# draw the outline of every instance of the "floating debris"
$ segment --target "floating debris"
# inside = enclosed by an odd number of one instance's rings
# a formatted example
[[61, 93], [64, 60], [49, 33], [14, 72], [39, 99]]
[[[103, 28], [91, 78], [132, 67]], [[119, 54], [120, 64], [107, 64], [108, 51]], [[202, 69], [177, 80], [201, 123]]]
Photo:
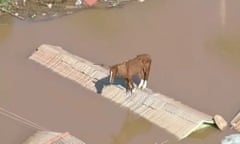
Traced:
[[54, 4], [50, 3], [46, 5], [48, 6], [47, 7], [50, 9], [51, 9], [53, 5]]
[[[7, 14], [9, 14], [19, 19], [24, 20], [37, 21], [47, 19], [54, 19], [52, 18], [60, 17], [78, 12], [81, 10], [86, 9], [104, 9], [120, 7], [131, 2], [137, 0], [36, 0], [38, 1], [32, 0], [10, 0], [0, 6], [0, 15]], [[42, 13], [47, 13], [43, 15], [42, 14]], [[17, 13], [17, 15], [14, 14]]]
[[217, 126], [220, 130], [224, 130], [227, 126], [227, 122], [226, 121], [222, 116], [217, 114], [218, 115], [213, 116], [215, 117], [213, 118]]
[[76, 6], [80, 6], [82, 4], [82, 0], [76, 0], [75, 5]]
[[226, 136], [221, 142], [221, 144], [240, 144], [240, 134], [231, 134], [233, 135]]
[[36, 14], [34, 14], [30, 16], [32, 20], [33, 19], [36, 17]]
[[118, 2], [112, 2], [109, 7], [115, 7], [120, 6], [120, 3]]
[[238, 114], [232, 119], [231, 124], [232, 128], [233, 128], [239, 132], [240, 132], [240, 112], [238, 112]]
[[98, 0], [86, 0], [84, 1], [88, 6], [92, 6], [97, 3]]
[[10, 10], [3, 8], [5, 7], [0, 7], [0, 11], [4, 12], [19, 19], [24, 20], [26, 19], [18, 14], [20, 13], [14, 12], [13, 12]]
[[23, 6], [27, 5], [26, 4], [26, 0], [23, 0]]

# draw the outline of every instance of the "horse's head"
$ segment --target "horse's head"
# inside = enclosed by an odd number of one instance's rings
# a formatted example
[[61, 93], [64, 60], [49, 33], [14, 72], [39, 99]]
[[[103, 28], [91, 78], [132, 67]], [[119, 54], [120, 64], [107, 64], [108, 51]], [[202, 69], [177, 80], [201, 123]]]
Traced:
[[151, 63], [151, 56], [148, 54], [139, 54], [138, 56], [137, 54], [137, 59], [141, 61], [143, 64], [147, 64]]
[[117, 74], [118, 69], [118, 65], [113, 65], [115, 66], [111, 66], [110, 69], [110, 74], [109, 83], [113, 83], [114, 80]]
[[151, 61], [151, 56], [147, 54], [139, 54], [141, 55], [137, 55], [137, 57], [136, 57], [138, 60], [139, 61], [143, 64], [145, 70], [151, 69], [150, 68], [151, 64], [152, 59]]

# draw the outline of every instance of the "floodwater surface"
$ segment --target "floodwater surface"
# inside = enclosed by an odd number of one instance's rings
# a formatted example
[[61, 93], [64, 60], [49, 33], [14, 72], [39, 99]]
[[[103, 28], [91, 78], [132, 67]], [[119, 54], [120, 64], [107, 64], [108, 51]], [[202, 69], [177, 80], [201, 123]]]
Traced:
[[[83, 11], [76, 14], [48, 21], [34, 22], [24, 22], [12, 18], [0, 17], [0, 106], [38, 124], [46, 129], [61, 132], [67, 131], [89, 144], [159, 144], [163, 142], [169, 144], [218, 144], [224, 136], [236, 132], [227, 128], [223, 133], [214, 128], [206, 129], [193, 134], [189, 138], [179, 141], [172, 135], [142, 118], [133, 114], [127, 110], [87, 90], [74, 82], [64, 78], [28, 59], [32, 52], [43, 43], [62, 46], [65, 50], [99, 64], [111, 65], [133, 57], [140, 53], [148, 53], [152, 55], [153, 62], [148, 87], [156, 91], [173, 98], [198, 110], [211, 115], [220, 114], [229, 122], [235, 113], [240, 110], [240, 99], [239, 95], [240, 75], [239, 59], [240, 55], [240, 18], [240, 0], [227, 0], [224, 5], [218, 0], [203, 0], [199, 1], [185, 0], [148, 0], [143, 3], [133, 3], [122, 8], [105, 10], [95, 9]], [[0, 114], [0, 135], [1, 143], [8, 144], [21, 143], [37, 129]]]

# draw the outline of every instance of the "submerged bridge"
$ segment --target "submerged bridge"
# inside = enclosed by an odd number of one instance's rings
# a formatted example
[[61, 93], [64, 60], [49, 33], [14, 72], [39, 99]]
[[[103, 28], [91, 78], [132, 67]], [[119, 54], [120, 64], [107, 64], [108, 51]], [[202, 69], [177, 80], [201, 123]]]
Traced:
[[109, 73], [107, 69], [91, 62], [85, 59], [74, 55], [57, 46], [43, 44], [33, 52], [33, 54], [28, 58], [48, 68], [62, 76], [74, 81], [93, 92], [100, 95], [104, 98], [108, 99], [118, 104], [122, 107], [127, 108], [158, 126], [165, 129], [169, 132], [174, 135], [179, 139], [183, 139], [199, 128], [208, 124], [214, 124], [213, 117], [204, 113], [203, 113], [183, 104], [180, 102], [159, 93], [154, 92], [150, 89], [142, 90], [136, 90], [136, 92], [131, 95], [126, 93], [125, 87], [119, 82], [114, 83], [113, 85], [109, 85], [108, 81], [108, 77]]

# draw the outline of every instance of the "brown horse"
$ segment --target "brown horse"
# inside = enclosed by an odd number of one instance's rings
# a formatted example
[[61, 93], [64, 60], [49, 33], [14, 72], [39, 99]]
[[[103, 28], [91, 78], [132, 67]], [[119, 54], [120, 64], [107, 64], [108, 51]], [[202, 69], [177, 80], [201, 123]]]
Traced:
[[138, 87], [143, 89], [146, 88], [150, 70], [151, 63], [151, 59], [150, 55], [146, 54], [142, 54], [138, 55], [134, 58], [124, 62], [117, 64], [114, 65], [110, 67], [110, 77], [109, 82], [112, 83], [114, 79], [118, 76], [122, 77], [126, 82], [127, 86], [127, 90], [130, 90], [132, 93], [134, 89], [133, 79], [132, 81], [132, 79], [134, 75], [138, 75], [141, 80], [138, 86]]

